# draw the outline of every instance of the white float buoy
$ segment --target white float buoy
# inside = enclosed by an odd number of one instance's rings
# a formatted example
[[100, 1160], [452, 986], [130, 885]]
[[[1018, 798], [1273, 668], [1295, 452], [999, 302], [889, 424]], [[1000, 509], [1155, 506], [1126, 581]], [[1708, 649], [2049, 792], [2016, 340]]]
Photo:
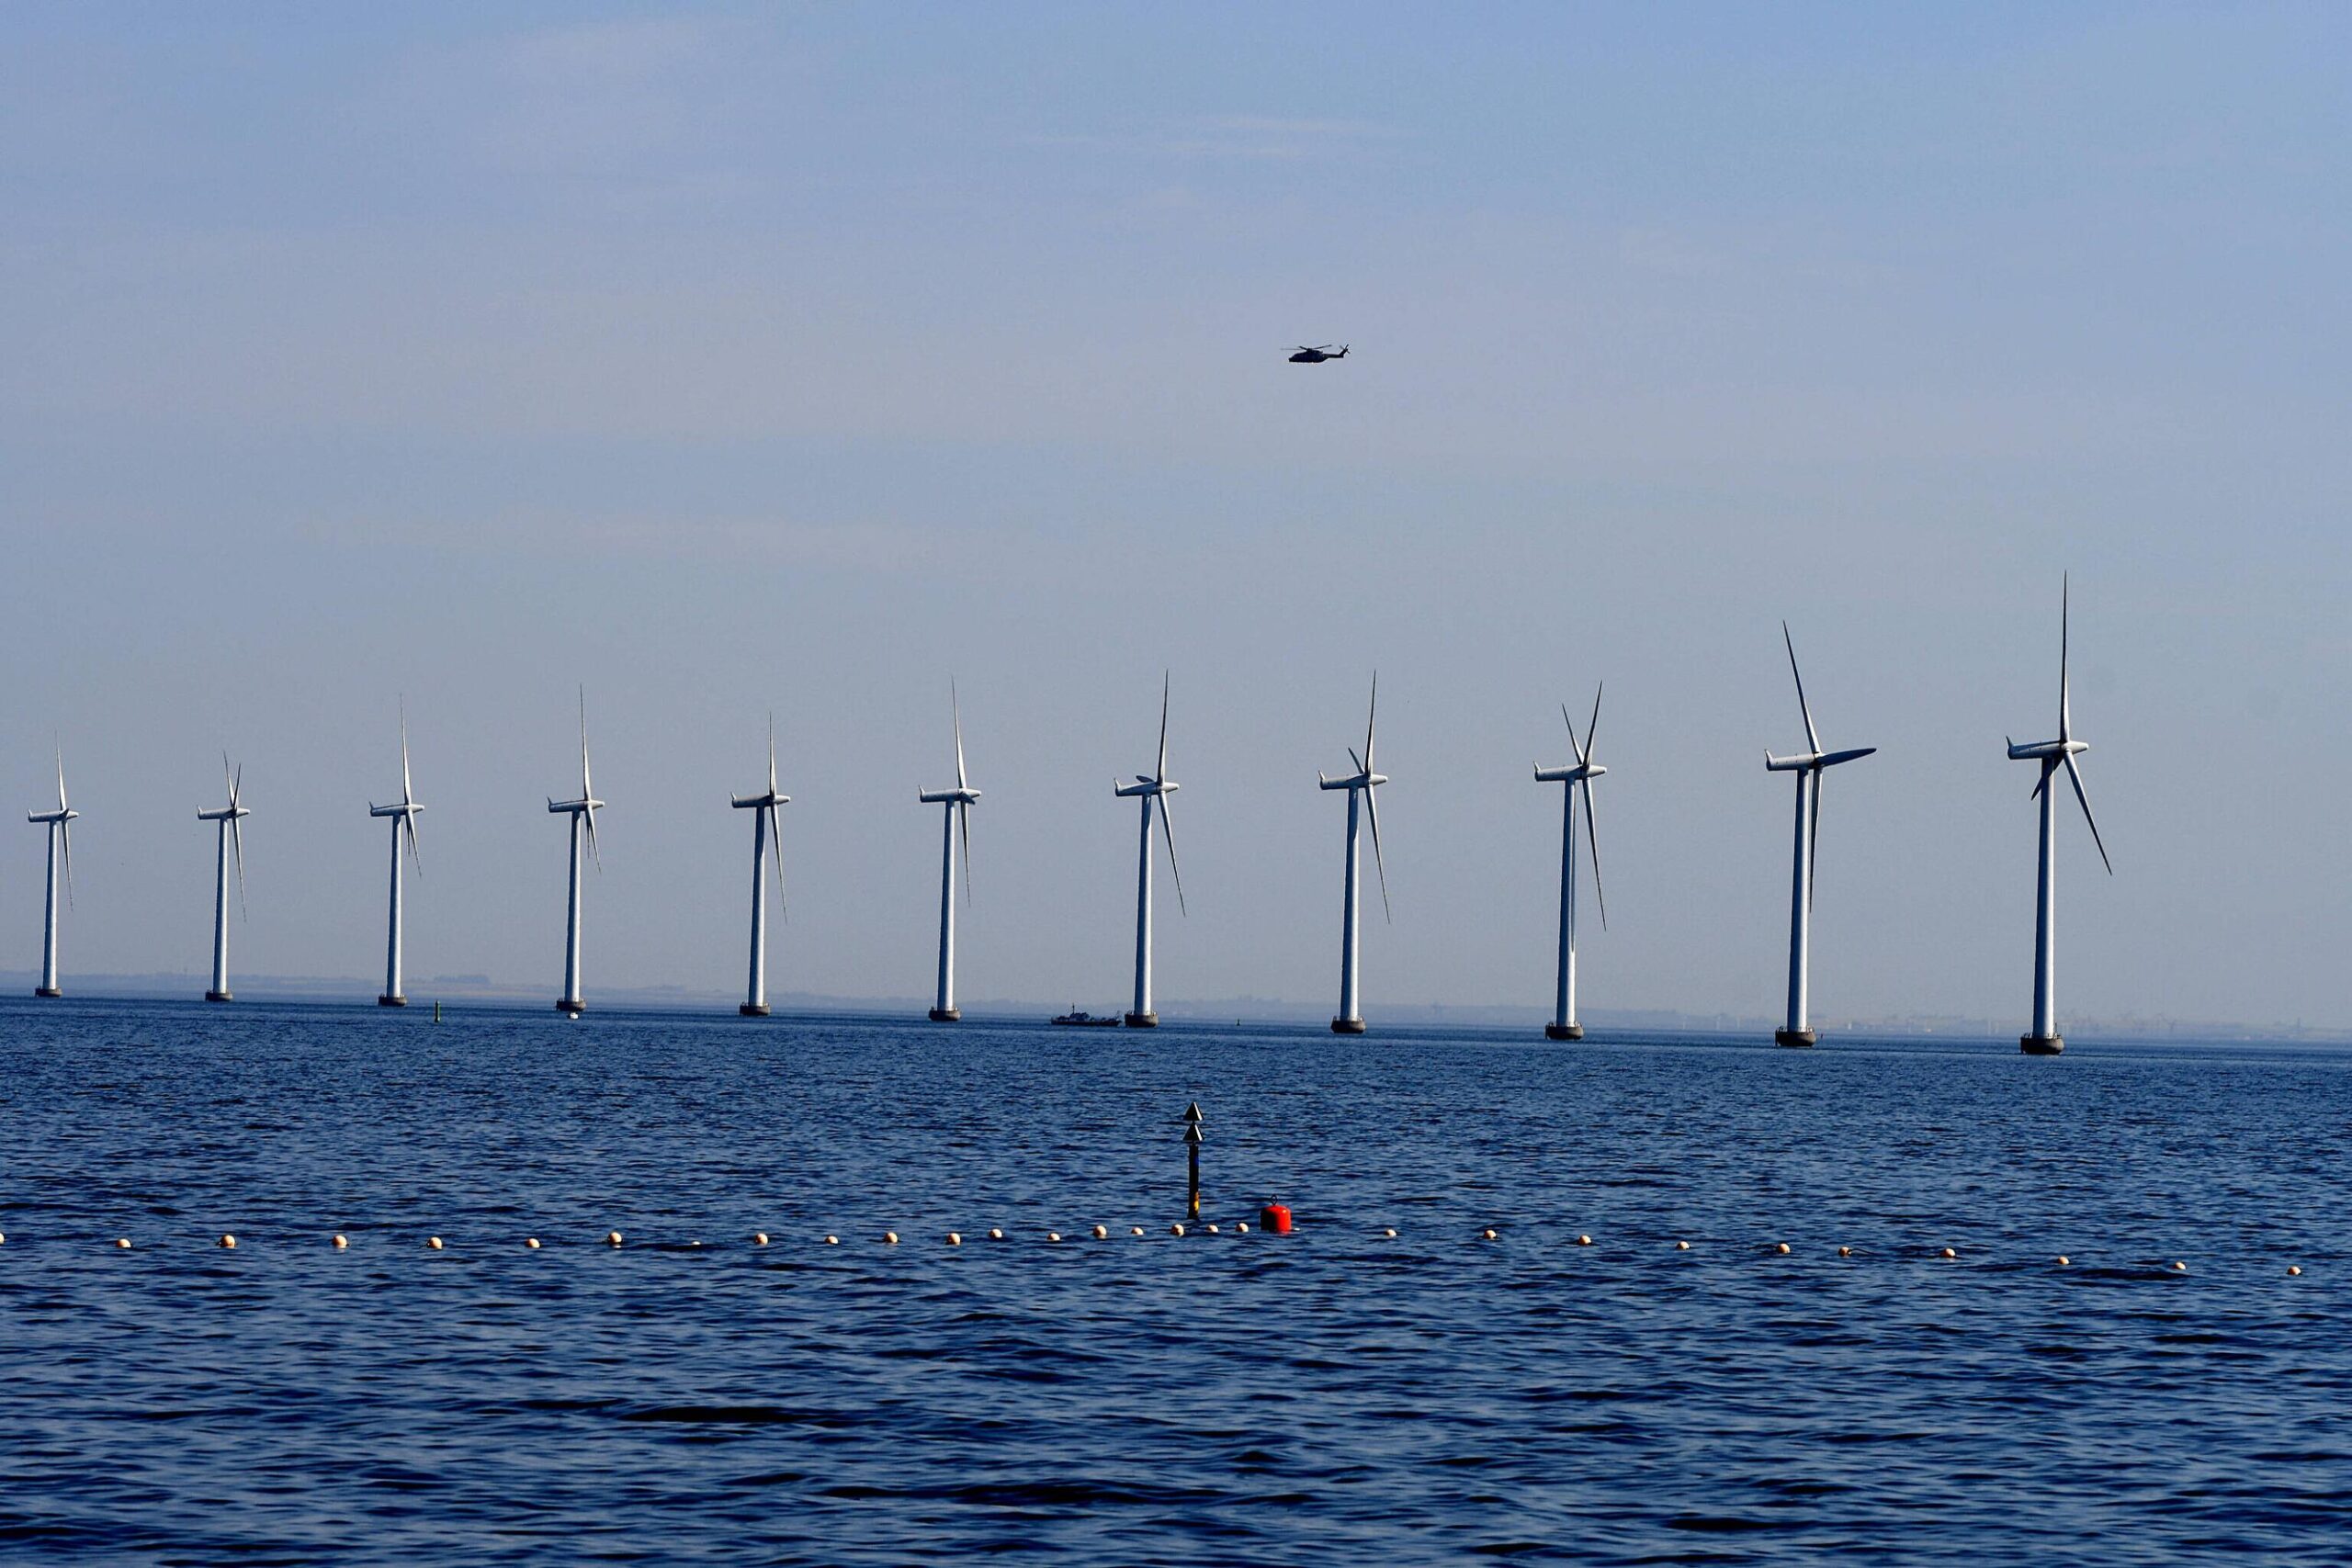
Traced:
[[1690, 1250], [1690, 1245], [1687, 1240], [1679, 1240], [1674, 1243], [1674, 1249], [1685, 1251]]
[[1787, 1255], [1791, 1253], [1792, 1249], [1790, 1245], [1784, 1242], [1776, 1244], [1775, 1252], [1779, 1255]]
[[1170, 1233], [1172, 1236], [1182, 1236], [1185, 1233], [1185, 1227], [1181, 1222], [1170, 1224]]
[[961, 1235], [952, 1231], [945, 1234], [945, 1244], [952, 1247], [961, 1246]]
[[220, 1237], [219, 1245], [222, 1249], [234, 1249], [237, 1245], [236, 1239], [232, 1234], [224, 1234]]
[[1579, 1234], [1577, 1238], [1577, 1244], [1580, 1246], [1589, 1246], [1594, 1245], [1591, 1236], [1588, 1234]]
[[2188, 1272], [2188, 1266], [2185, 1261], [2176, 1260], [2169, 1266], [2172, 1272]]
[[347, 1238], [343, 1235], [337, 1232], [331, 1239], [333, 1247], [339, 1250], [347, 1248], [348, 1245]]
[[1490, 1241], [1498, 1239], [1498, 1233], [1496, 1229], [1489, 1227], [1482, 1230], [1481, 1234], [1482, 1239]]
[[526, 1249], [536, 1250], [540, 1248], [541, 1244], [537, 1237], [527, 1237], [525, 1242]]
[[1092, 1227], [1091, 1234], [1095, 1239], [1106, 1239], [1108, 1235], [1107, 1227], [1098, 1224]]
[[883, 1235], [883, 1242], [887, 1245], [898, 1245], [899, 1237], [895, 1231], [886, 1231]]
[[2286, 1272], [2290, 1276], [2300, 1276], [2302, 1271], [2299, 1265], [2289, 1265]]
[[752, 1236], [753, 1245], [760, 1247], [767, 1247], [770, 1243], [768, 1233], [754, 1233]]
[[426, 1246], [430, 1250], [442, 1250], [444, 1245], [442, 1239], [436, 1235], [427, 1237]]
[[130, 1249], [132, 1244], [128, 1237], [118, 1237], [114, 1244], [117, 1249]]
[[1941, 1249], [1939, 1256], [1946, 1259], [1955, 1259], [1958, 1256], [1956, 1250], [1950, 1247], [1946, 1247]]
[[616, 1230], [609, 1232], [605, 1239], [607, 1244], [612, 1247], [617, 1247], [623, 1245], [623, 1234]]
[[822, 1239], [823, 1245], [831, 1246], [838, 1245], [838, 1239], [836, 1235], [827, 1234]]
[[1396, 1239], [1398, 1234], [1396, 1228], [1388, 1227], [1384, 1229], [1384, 1236], [1387, 1239]]
[[1852, 1251], [1851, 1246], [1842, 1245], [1838, 1248], [1838, 1255], [1842, 1258], [1851, 1257]]
[[988, 1234], [989, 1240], [1004, 1240], [1004, 1234], [1001, 1227], [992, 1227]]
[[2058, 1267], [2065, 1267], [2070, 1266], [2070, 1259], [2069, 1255], [2056, 1255], [2055, 1262]]
[[1143, 1227], [1139, 1226], [1130, 1226], [1130, 1235], [1140, 1237], [1146, 1234]]
[[1235, 1229], [1237, 1234], [1247, 1234], [1250, 1229], [1249, 1222], [1244, 1221], [1236, 1222]]
[[1220, 1227], [1215, 1223], [1209, 1223], [1204, 1227], [1206, 1234], [1213, 1235], [1220, 1235]]

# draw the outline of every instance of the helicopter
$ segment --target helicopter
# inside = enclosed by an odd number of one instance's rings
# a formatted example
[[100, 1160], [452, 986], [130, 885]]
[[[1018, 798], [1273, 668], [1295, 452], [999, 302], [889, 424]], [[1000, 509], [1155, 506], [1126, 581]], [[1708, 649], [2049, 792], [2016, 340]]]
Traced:
[[1299, 345], [1296, 352], [1288, 356], [1288, 362], [1295, 364], [1317, 364], [1345, 357], [1349, 350], [1349, 345], [1341, 344], [1336, 350], [1328, 344], [1317, 346]]

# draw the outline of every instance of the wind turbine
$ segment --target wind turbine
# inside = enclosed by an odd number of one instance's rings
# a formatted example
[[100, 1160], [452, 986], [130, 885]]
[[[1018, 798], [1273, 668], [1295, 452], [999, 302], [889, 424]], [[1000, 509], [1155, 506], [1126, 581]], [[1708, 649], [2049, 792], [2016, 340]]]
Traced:
[[953, 790], [919, 792], [919, 802], [944, 807], [939, 952], [935, 1001], [928, 1015], [933, 1022], [954, 1022], [961, 1019], [954, 997], [954, 971], [956, 843], [959, 829], [963, 839], [967, 898], [970, 898], [968, 819], [969, 806], [980, 798], [981, 792], [968, 786], [960, 727], [960, 706], [951, 680], [951, 709], [954, 727], [957, 783]]
[[1579, 742], [1564, 703], [1561, 709], [1577, 761], [1572, 765], [1547, 769], [1537, 763], [1533, 772], [1536, 782], [1565, 783], [1558, 936], [1559, 944], [1555, 1019], [1544, 1030], [1547, 1040], [1572, 1041], [1581, 1039], [1585, 1031], [1576, 1018], [1576, 925], [1575, 852], [1577, 796], [1582, 794], [1589, 851], [1592, 863], [1597, 903], [1606, 929], [1605, 898], [1602, 895], [1591, 795], [1591, 782], [1608, 771], [1590, 761], [1601, 693], [1597, 687], [1594, 709], [1583, 741]]
[[228, 803], [223, 808], [198, 811], [198, 820], [217, 823], [216, 891], [215, 929], [211, 981], [205, 1000], [224, 1003], [232, 1000], [227, 971], [228, 934], [228, 871], [233, 845], [240, 909], [243, 911], [243, 887], [241, 820], [252, 813], [242, 806], [242, 765], [232, 771], [224, 751], [223, 764]]
[[1815, 1045], [1818, 1034], [1808, 1023], [1810, 927], [1822, 775], [1826, 769], [1874, 754], [1875, 747], [1823, 752], [1806, 699], [1786, 622], [1782, 628], [1808, 739], [1808, 752], [1784, 758], [1767, 754], [1767, 770], [1797, 773], [1786, 1026], [1775, 1032], [1776, 1045], [1804, 1047]]
[[769, 766], [766, 790], [759, 795], [732, 796], [732, 807], [754, 811], [753, 880], [747, 1000], [738, 1008], [741, 1017], [763, 1017], [769, 1014], [765, 988], [766, 948], [766, 865], [772, 841], [775, 847], [779, 908], [785, 907], [785, 885], [780, 840], [780, 805], [789, 803], [790, 797], [778, 792], [773, 714], [769, 720]]
[[2052, 741], [2022, 746], [2010, 740], [2007, 754], [2013, 760], [2036, 760], [2041, 764], [2033, 795], [2039, 799], [2039, 840], [2032, 1031], [2020, 1038], [2022, 1054], [2053, 1055], [2062, 1053], [2064, 1043], [2055, 1026], [2053, 993], [2054, 946], [2053, 774], [2063, 765], [2109, 875], [2113, 873], [2088, 804], [2076, 757], [2089, 749], [2086, 743], [2073, 739], [2069, 698], [2070, 582], [2062, 578], [2062, 672], [2058, 738]]
[[58, 803], [54, 811], [28, 812], [28, 821], [48, 827], [48, 853], [41, 974], [35, 997], [49, 998], [61, 998], [58, 965], [58, 896], [62, 857], [67, 898], [71, 901], [70, 822], [82, 815], [68, 807], [61, 750], [57, 761]]
[[1351, 748], [1349, 752], [1358, 770], [1353, 774], [1334, 779], [1318, 773], [1318, 785], [1323, 790], [1347, 790], [1348, 797], [1343, 942], [1340, 1012], [1330, 1022], [1334, 1033], [1361, 1034], [1366, 1030], [1361, 1010], [1358, 982], [1360, 952], [1359, 921], [1360, 818], [1369, 818], [1385, 916], [1389, 914], [1377, 819], [1375, 788], [1388, 780], [1374, 771], [1374, 747], [1376, 720], [1377, 677], [1374, 673], [1364, 749], [1360, 758]]
[[584, 1010], [580, 985], [582, 849], [584, 837], [586, 848], [601, 870], [601, 857], [595, 836], [594, 812], [605, 804], [594, 796], [590, 775], [588, 744], [585, 731], [583, 686], [580, 700], [580, 725], [582, 779], [579, 798], [565, 801], [547, 800], [548, 812], [570, 816], [570, 866], [563, 993], [555, 1005], [557, 1010], [576, 1020]]
[[385, 989], [377, 999], [379, 1007], [403, 1007], [408, 1004], [402, 989], [403, 919], [401, 851], [404, 831], [409, 855], [421, 877], [421, 867], [416, 837], [415, 818], [424, 807], [413, 799], [403, 702], [401, 717], [401, 750], [402, 764], [402, 796], [398, 804], [379, 807], [369, 803], [369, 817], [392, 818]]
[[1152, 981], [1152, 829], [1155, 801], [1159, 802], [1159, 817], [1166, 840], [1182, 913], [1186, 912], [1166, 798], [1181, 786], [1166, 777], [1169, 677], [1164, 671], [1162, 716], [1157, 764], [1152, 774], [1137, 774], [1134, 784], [1114, 785], [1116, 797], [1138, 797], [1141, 803], [1134, 1002], [1124, 1021], [1130, 1028], [1156, 1027], [1159, 1021], [1153, 1010]]

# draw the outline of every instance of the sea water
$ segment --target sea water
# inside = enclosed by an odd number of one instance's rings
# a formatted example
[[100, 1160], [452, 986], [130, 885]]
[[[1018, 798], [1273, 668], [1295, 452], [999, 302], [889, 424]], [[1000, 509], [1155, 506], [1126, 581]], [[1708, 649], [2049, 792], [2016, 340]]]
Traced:
[[[1148, 1033], [966, 1021], [504, 1010], [138, 1003], [0, 1002], [0, 1558], [167, 1563], [885, 1562], [956, 1558], [1091, 1563], [1416, 1563], [1488, 1556], [1611, 1562], [2352, 1562], [2352, 1053], [2324, 1048], [2075, 1043], [2060, 1059], [2022, 1058], [2009, 1041], [1846, 1041], [1799, 1053], [1753, 1042], [1629, 1035], [1561, 1045], [1498, 1032], [1181, 1026]], [[1182, 1111], [1204, 1111], [1203, 1222], [1184, 1236]], [[1295, 1235], [1237, 1231], [1271, 1197], [1294, 1208]]]

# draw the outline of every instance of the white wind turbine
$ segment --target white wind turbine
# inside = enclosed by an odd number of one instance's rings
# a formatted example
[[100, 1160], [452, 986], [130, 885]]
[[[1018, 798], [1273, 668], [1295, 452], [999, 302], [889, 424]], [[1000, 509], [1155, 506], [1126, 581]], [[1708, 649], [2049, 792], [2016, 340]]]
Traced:
[[967, 899], [970, 897], [968, 814], [970, 805], [979, 799], [981, 792], [968, 786], [960, 726], [960, 705], [951, 681], [951, 709], [954, 729], [957, 783], [952, 790], [919, 792], [919, 802], [941, 805], [944, 807], [939, 948], [935, 999], [928, 1017], [934, 1022], [955, 1022], [961, 1018], [955, 1002], [954, 972], [956, 852], [959, 828], [963, 842]]
[[2062, 578], [2062, 673], [2058, 739], [2050, 742], [2023, 745], [2009, 741], [2007, 754], [2012, 759], [2039, 761], [2040, 777], [2033, 792], [2039, 802], [2039, 840], [2032, 1031], [2020, 1038], [2022, 1054], [2058, 1055], [2064, 1044], [2054, 1020], [2054, 956], [2053, 773], [2063, 765], [2109, 875], [2113, 873], [2088, 804], [2076, 757], [2088, 750], [2087, 744], [2073, 739], [2069, 698], [2070, 582]]
[[62, 868], [67, 898], [71, 901], [70, 822], [81, 815], [68, 807], [61, 749], [57, 761], [58, 802], [55, 810], [28, 813], [28, 822], [48, 826], [48, 852], [41, 974], [35, 996], [51, 999], [62, 996], [59, 979], [58, 952], [60, 874]]
[[1591, 797], [1591, 782], [1608, 771], [1590, 760], [1601, 693], [1598, 687], [1593, 712], [1583, 741], [1579, 743], [1565, 704], [1560, 707], [1577, 761], [1574, 764], [1555, 769], [1535, 765], [1534, 779], [1539, 782], [1565, 784], [1555, 1020], [1544, 1029], [1547, 1040], [1572, 1041], [1581, 1039], [1585, 1032], [1576, 1017], [1576, 920], [1575, 852], [1577, 797], [1581, 794], [1598, 908], [1606, 929], [1605, 897], [1602, 894]]
[[1822, 773], [1828, 768], [1874, 754], [1874, 746], [1824, 753], [1806, 701], [1790, 633], [1784, 621], [1783, 632], [1808, 739], [1807, 753], [1779, 758], [1767, 751], [1767, 771], [1794, 772], [1797, 775], [1786, 1026], [1775, 1032], [1775, 1043], [1783, 1046], [1812, 1046], [1818, 1035], [1809, 1023], [1809, 962], [1810, 929]]
[[226, 1003], [232, 999], [228, 982], [228, 872], [233, 845], [240, 909], [243, 911], [244, 882], [243, 870], [241, 820], [252, 813], [242, 806], [242, 765], [232, 772], [225, 752], [222, 762], [229, 803], [222, 808], [198, 811], [198, 819], [217, 824], [215, 926], [211, 983], [206, 994], [207, 1001]]
[[568, 801], [547, 800], [548, 812], [570, 816], [570, 866], [563, 993], [555, 1005], [557, 1010], [576, 1020], [584, 1010], [580, 986], [581, 956], [582, 888], [583, 831], [586, 848], [601, 869], [601, 857], [595, 836], [594, 812], [605, 804], [594, 796], [590, 775], [588, 744], [585, 731], [583, 686], [580, 701], [580, 726], [582, 780], [579, 797]]
[[369, 802], [370, 818], [391, 818], [390, 880], [385, 988], [377, 999], [380, 1007], [404, 1007], [408, 1003], [403, 992], [403, 886], [401, 859], [403, 832], [411, 860], [421, 877], [421, 863], [416, 839], [415, 818], [424, 807], [413, 798], [403, 702], [401, 717], [401, 750], [402, 765], [402, 796], [398, 804], [379, 807]]
[[1135, 1028], [1157, 1027], [1158, 1020], [1153, 1009], [1152, 980], [1152, 833], [1156, 802], [1182, 914], [1186, 910], [1166, 797], [1181, 787], [1166, 776], [1169, 678], [1164, 671], [1162, 713], [1157, 764], [1153, 773], [1136, 775], [1135, 784], [1114, 784], [1115, 796], [1140, 798], [1140, 820], [1135, 984], [1132, 1008], [1125, 1017], [1125, 1025]]
[[1377, 818], [1375, 788], [1388, 780], [1374, 770], [1377, 677], [1374, 673], [1364, 749], [1360, 758], [1351, 748], [1349, 752], [1358, 770], [1353, 774], [1335, 779], [1318, 773], [1318, 785], [1323, 790], [1347, 790], [1348, 799], [1342, 961], [1340, 1011], [1330, 1022], [1334, 1033], [1360, 1034], [1365, 1032], [1359, 994], [1360, 819], [1369, 818], [1385, 917], [1390, 918]]
[[773, 714], [769, 717], [769, 763], [766, 791], [758, 795], [731, 796], [733, 808], [754, 811], [753, 878], [747, 999], [738, 1007], [740, 1016], [763, 1018], [770, 1013], [766, 999], [766, 864], [773, 842], [779, 908], [786, 908], [785, 881], [781, 852], [779, 807], [792, 798], [778, 791]]

